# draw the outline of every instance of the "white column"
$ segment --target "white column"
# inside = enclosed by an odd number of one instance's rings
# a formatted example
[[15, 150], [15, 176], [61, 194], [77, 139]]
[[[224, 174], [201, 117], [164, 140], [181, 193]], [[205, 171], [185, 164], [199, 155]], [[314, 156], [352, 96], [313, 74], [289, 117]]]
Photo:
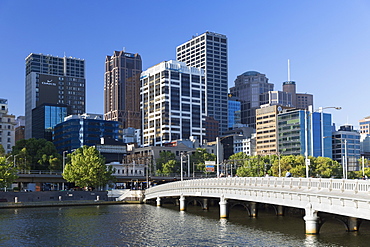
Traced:
[[306, 214], [303, 219], [305, 220], [305, 228], [306, 234], [311, 235], [315, 235], [319, 233], [318, 222], [319, 217], [317, 215], [317, 211], [314, 210], [313, 207], [311, 203], [308, 203], [305, 209], [305, 212]]
[[219, 201], [220, 209], [220, 218], [226, 218], [228, 217], [227, 204], [227, 198], [226, 200], [223, 194], [220, 198], [220, 203]]
[[179, 200], [180, 204], [180, 211], [185, 211], [186, 208], [185, 203], [185, 197], [182, 195], [181, 195]]
[[159, 197], [157, 197], [156, 202], [157, 203], [157, 207], [160, 207], [161, 205], [161, 198]]

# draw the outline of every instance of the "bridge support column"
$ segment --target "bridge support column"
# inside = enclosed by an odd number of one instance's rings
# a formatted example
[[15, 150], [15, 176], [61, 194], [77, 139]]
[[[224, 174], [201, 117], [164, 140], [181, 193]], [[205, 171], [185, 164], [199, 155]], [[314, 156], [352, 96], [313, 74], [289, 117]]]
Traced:
[[223, 194], [220, 198], [220, 203], [219, 201], [220, 209], [220, 218], [226, 218], [228, 217], [227, 204], [227, 199], [224, 198], [224, 196]]
[[257, 206], [259, 205], [255, 202], [251, 202], [250, 205], [250, 217], [257, 217], [258, 213]]
[[313, 235], [315, 235], [319, 233], [319, 226], [318, 221], [319, 217], [317, 215], [317, 211], [314, 210], [311, 203], [308, 203], [305, 209], [305, 211], [306, 215], [304, 216], [305, 224], [305, 228], [306, 234]]
[[180, 211], [185, 211], [186, 207], [185, 209], [185, 197], [182, 195], [181, 195], [179, 200], [180, 202]]
[[159, 197], [157, 197], [156, 202], [157, 203], [157, 207], [160, 207], [161, 205], [161, 198]]
[[278, 205], [276, 211], [277, 216], [284, 216], [284, 207], [282, 205]]
[[353, 232], [353, 231], [357, 231], [359, 230], [360, 220], [359, 222], [358, 218], [350, 217], [348, 219], [348, 231]]
[[204, 210], [208, 210], [209, 209], [208, 204], [208, 200], [209, 199], [205, 198], [203, 200], [203, 205], [202, 209]]

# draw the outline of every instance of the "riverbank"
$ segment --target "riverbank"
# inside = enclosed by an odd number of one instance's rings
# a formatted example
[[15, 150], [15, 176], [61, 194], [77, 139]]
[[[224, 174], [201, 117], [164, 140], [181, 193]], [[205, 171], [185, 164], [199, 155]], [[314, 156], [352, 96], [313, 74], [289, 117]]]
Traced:
[[128, 198], [128, 200], [117, 200], [113, 197], [108, 197], [108, 191], [42, 191], [40, 192], [0, 192], [0, 208], [13, 208], [36, 207], [50, 207], [73, 206], [98, 205], [120, 204], [135, 203], [142, 203], [138, 200], [135, 200], [135, 198]]

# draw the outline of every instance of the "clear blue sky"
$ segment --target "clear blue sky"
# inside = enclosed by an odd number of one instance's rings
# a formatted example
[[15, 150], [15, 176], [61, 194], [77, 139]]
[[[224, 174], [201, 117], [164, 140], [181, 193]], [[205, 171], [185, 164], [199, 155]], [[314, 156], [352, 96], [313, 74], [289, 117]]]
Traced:
[[175, 1], [171, 0], [148, 0], [132, 1], [124, 0], [102, 1], [84, 0], [76, 1], [0, 0], [0, 98], [8, 98], [10, 114], [24, 115], [25, 57], [31, 53], [40, 53], [58, 56], [69, 56], [86, 59], [87, 99], [87, 113], [103, 113], [104, 64], [106, 55], [112, 55], [113, 51], [125, 48], [127, 52], [138, 53], [142, 56], [144, 70], [162, 61], [174, 59], [176, 46], [207, 30], [227, 35], [229, 44], [229, 87], [233, 86], [236, 76], [248, 70], [255, 70], [265, 74], [275, 86], [275, 90], [281, 90], [282, 83], [287, 80], [287, 59], [291, 60], [291, 80], [297, 81], [297, 92], [314, 94], [314, 107], [341, 106], [342, 110], [326, 110], [333, 114], [333, 120], [337, 126], [348, 123], [358, 126], [358, 120], [370, 115], [370, 0], [272, 0], [268, 1], [200, 0]]

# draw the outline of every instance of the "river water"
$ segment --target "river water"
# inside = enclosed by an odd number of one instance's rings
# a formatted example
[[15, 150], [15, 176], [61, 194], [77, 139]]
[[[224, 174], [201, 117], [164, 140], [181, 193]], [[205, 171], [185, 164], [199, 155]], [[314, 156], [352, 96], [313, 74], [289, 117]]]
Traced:
[[367, 221], [362, 224], [359, 232], [346, 232], [342, 224], [334, 220], [328, 220], [323, 226], [318, 236], [305, 236], [304, 231], [304, 222], [301, 216], [290, 215], [282, 217], [275, 216], [273, 212], [260, 210], [258, 218], [249, 218], [246, 212], [240, 208], [236, 208], [231, 211], [229, 219], [218, 219], [218, 207], [211, 207], [209, 211], [203, 211], [198, 207], [190, 206], [186, 212], [178, 212], [178, 207], [172, 206], [158, 207], [150, 205], [120, 205], [57, 207], [8, 209], [1, 209], [0, 220], [0, 246], [370, 246], [370, 225]]

